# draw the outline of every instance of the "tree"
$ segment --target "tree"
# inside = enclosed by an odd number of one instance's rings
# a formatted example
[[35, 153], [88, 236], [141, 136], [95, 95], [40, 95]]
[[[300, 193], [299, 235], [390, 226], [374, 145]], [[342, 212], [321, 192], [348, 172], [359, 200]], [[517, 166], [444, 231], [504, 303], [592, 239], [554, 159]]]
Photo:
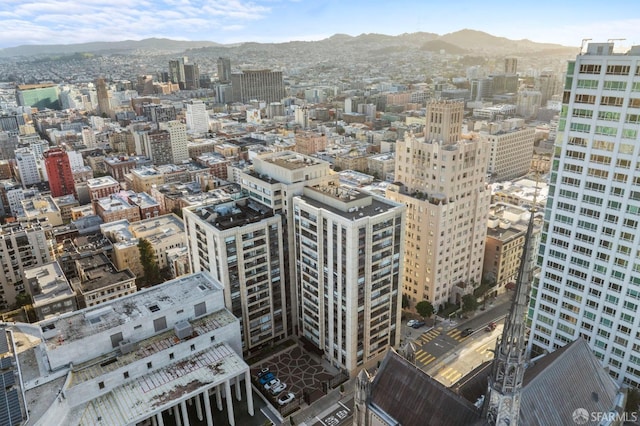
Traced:
[[162, 281], [159, 268], [156, 260], [153, 248], [149, 241], [145, 239], [140, 239], [138, 246], [140, 256], [140, 260], [144, 273], [142, 283], [146, 286], [150, 286], [158, 284]]
[[483, 302], [483, 306], [486, 307], [487, 296], [486, 298], [486, 296], [489, 291], [491, 287], [490, 284], [485, 281], [483, 281], [481, 285], [474, 289], [473, 294], [478, 299], [482, 298]]
[[478, 307], [478, 303], [476, 297], [472, 294], [467, 294], [462, 297], [462, 312], [471, 312], [475, 311]]
[[32, 304], [32, 300], [30, 295], [29, 294], [25, 292], [21, 292], [16, 295], [16, 307], [18, 308]]
[[409, 308], [410, 304], [410, 299], [408, 295], [404, 294], [402, 296], [402, 309], [405, 309]]
[[422, 301], [417, 303], [416, 306], [416, 310], [418, 313], [423, 319], [431, 317], [431, 314], [432, 316], [434, 312], [434, 308], [433, 305], [428, 301], [424, 300]]

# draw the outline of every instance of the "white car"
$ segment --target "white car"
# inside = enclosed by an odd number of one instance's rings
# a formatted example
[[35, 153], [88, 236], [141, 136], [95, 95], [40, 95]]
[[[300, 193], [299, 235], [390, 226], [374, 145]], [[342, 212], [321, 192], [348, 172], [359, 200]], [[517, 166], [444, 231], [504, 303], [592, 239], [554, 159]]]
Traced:
[[280, 406], [285, 405], [290, 402], [295, 398], [295, 394], [291, 392], [290, 392], [283, 394], [279, 397], [277, 401]]
[[281, 383], [279, 384], [271, 387], [271, 391], [272, 395], [277, 395], [286, 389], [286, 383]]
[[413, 327], [413, 325], [418, 321], [414, 319], [407, 321], [407, 326], [412, 327]]
[[281, 384], [280, 380], [276, 378], [277, 379], [273, 379], [264, 385], [264, 389], [268, 391], [280, 385]]

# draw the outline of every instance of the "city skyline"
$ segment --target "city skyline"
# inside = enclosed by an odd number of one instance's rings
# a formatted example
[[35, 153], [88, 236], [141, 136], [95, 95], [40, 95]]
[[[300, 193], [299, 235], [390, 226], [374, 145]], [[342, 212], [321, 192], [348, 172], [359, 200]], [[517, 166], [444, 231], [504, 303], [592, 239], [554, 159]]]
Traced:
[[640, 19], [629, 17], [626, 11], [633, 10], [631, 0], [615, 0], [605, 8], [598, 7], [593, 0], [583, 2], [579, 8], [546, 0], [536, 3], [536, 9], [542, 13], [525, 13], [503, 1], [493, 0], [480, 9], [473, 2], [466, 0], [437, 4], [404, 0], [392, 3], [351, 1], [346, 3], [333, 0], [319, 4], [293, 0], [226, 0], [213, 3], [197, 0], [163, 0], [152, 3], [145, 0], [132, 4], [123, 0], [83, 2], [69, 0], [21, 1], [10, 0], [0, 4], [0, 24], [4, 29], [0, 49], [33, 44], [71, 44], [101, 41], [137, 40], [154, 37], [199, 41], [210, 41], [223, 44], [247, 42], [276, 43], [298, 40], [303, 41], [321, 40], [339, 33], [354, 36], [365, 33], [396, 35], [404, 33], [427, 32], [442, 35], [464, 29], [473, 29], [514, 40], [527, 39], [537, 42], [579, 46], [583, 37], [603, 42], [609, 39], [624, 39], [623, 45], [640, 44]]

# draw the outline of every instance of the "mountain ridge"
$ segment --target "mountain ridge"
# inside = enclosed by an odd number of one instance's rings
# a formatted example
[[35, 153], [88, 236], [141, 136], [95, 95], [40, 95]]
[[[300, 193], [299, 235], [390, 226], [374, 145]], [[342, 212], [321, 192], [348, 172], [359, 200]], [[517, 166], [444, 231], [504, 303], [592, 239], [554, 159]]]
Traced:
[[400, 48], [422, 48], [429, 43], [434, 47], [439, 45], [446, 51], [450, 45], [449, 53], [488, 53], [515, 54], [519, 52], [526, 53], [534, 51], [561, 51], [565, 49], [575, 49], [575, 47], [549, 43], [538, 43], [527, 39], [513, 40], [472, 29], [464, 29], [442, 35], [426, 32], [403, 33], [395, 36], [378, 33], [364, 33], [354, 36], [346, 34], [335, 34], [322, 40], [312, 41], [293, 40], [281, 43], [265, 43], [251, 42], [224, 44], [208, 41], [197, 41], [177, 40], [166, 38], [150, 38], [139, 40], [125, 40], [113, 42], [95, 42], [72, 44], [40, 45], [24, 45], [0, 49], [0, 57], [27, 57], [43, 55], [85, 53], [130, 53], [141, 50], [151, 53], [175, 53], [204, 48], [235, 48], [245, 46], [289, 46], [296, 43], [314, 44], [323, 45], [327, 44], [348, 46], [352, 47], [361, 45], [368, 48], [386, 48], [396, 46]]

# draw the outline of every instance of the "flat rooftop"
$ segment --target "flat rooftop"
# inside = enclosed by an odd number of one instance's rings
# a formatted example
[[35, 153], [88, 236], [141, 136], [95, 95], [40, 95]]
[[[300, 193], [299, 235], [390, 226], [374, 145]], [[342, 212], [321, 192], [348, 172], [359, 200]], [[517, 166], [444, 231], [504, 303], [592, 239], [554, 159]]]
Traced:
[[130, 228], [133, 236], [137, 238], [143, 238], [149, 240], [152, 244], [157, 241], [179, 234], [184, 234], [184, 224], [180, 218], [173, 213], [153, 218], [147, 219], [131, 224]]
[[32, 296], [34, 300], [34, 306], [39, 306], [52, 303], [57, 300], [72, 297], [74, 293], [60, 266], [57, 261], [53, 261], [44, 265], [25, 270], [24, 275], [29, 283]]
[[[139, 359], [148, 357], [163, 350], [175, 345], [179, 341], [173, 328], [169, 328], [167, 331], [136, 343], [136, 349], [127, 354], [118, 354], [117, 356], [112, 352], [78, 365], [73, 365], [72, 375], [69, 386], [72, 387], [84, 382], [93, 380], [105, 374], [130, 364]], [[208, 315], [206, 317], [190, 322], [194, 332], [198, 335], [202, 335], [237, 321], [237, 319], [228, 310], [224, 309]]]
[[487, 237], [493, 238], [502, 241], [507, 241], [512, 239], [520, 235], [524, 235], [524, 231], [516, 228], [510, 227], [506, 229], [498, 227], [494, 228], [487, 228]]
[[[371, 194], [363, 192], [353, 188], [341, 186], [327, 185], [311, 187], [305, 187], [305, 195], [298, 196], [308, 204], [314, 207], [323, 209], [352, 220], [364, 217], [373, 217], [393, 209], [401, 207], [402, 205], [375, 197]], [[313, 196], [314, 192], [322, 197], [326, 197], [337, 202], [332, 204], [320, 201]]]
[[188, 209], [200, 218], [210, 223], [215, 227], [221, 230], [231, 229], [231, 228], [243, 226], [249, 223], [254, 223], [270, 217], [274, 216], [273, 209], [246, 198], [235, 203], [213, 204], [190, 208]]
[[205, 383], [221, 383], [238, 375], [249, 367], [227, 344], [220, 343], [194, 355], [186, 360], [180, 360], [125, 383], [109, 392], [75, 409], [66, 419], [72, 424], [107, 426], [133, 424], [142, 420], [159, 408], [169, 406], [185, 395], [198, 390]]
[[150, 288], [110, 301], [108, 305], [99, 305], [70, 313], [64, 314], [50, 321], [44, 321], [39, 324], [45, 333], [45, 342], [48, 348], [54, 349], [65, 342], [60, 340], [58, 336], [64, 336], [64, 341], [74, 341], [95, 333], [110, 329], [128, 322], [132, 318], [139, 318], [152, 317], [154, 306], [163, 309], [168, 309], [182, 306], [189, 301], [193, 300], [193, 293], [218, 291], [222, 294], [222, 289], [204, 274], [193, 274], [172, 280], [164, 284]]
[[271, 163], [290, 170], [295, 170], [317, 165], [324, 163], [312, 157], [306, 156], [300, 154], [294, 153], [289, 153], [285, 154], [275, 155], [265, 159], [264, 158], [265, 162]]

